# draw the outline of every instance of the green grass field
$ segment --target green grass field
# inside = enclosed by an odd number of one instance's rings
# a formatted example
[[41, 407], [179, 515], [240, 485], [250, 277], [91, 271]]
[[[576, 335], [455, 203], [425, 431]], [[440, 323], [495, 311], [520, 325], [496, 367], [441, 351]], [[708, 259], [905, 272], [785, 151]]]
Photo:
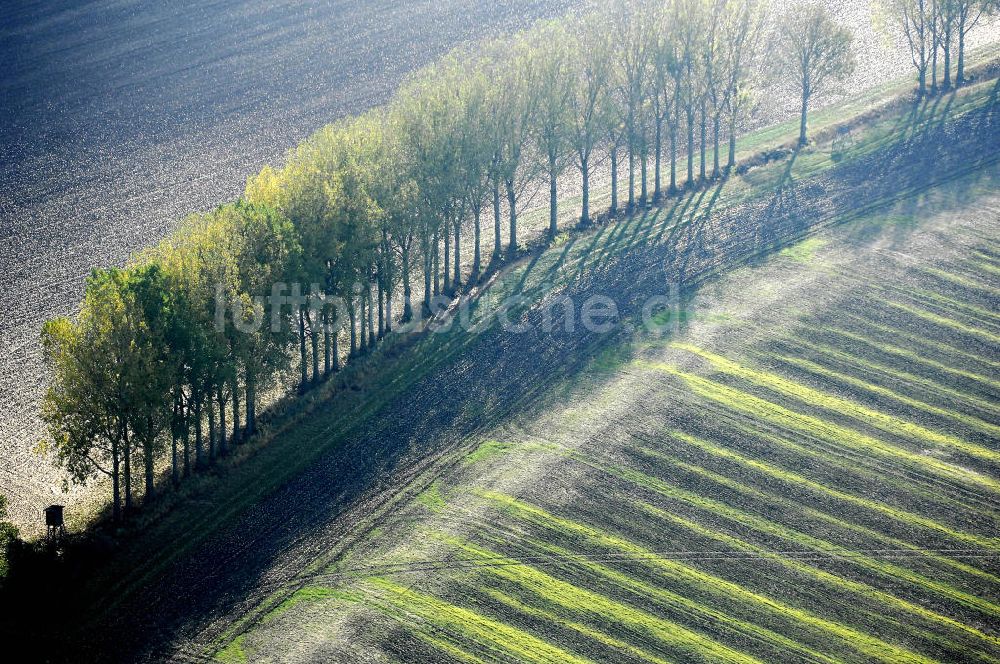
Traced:
[[[947, 111], [930, 107], [884, 117], [863, 130], [851, 150], [835, 157], [822, 143], [794, 160], [770, 165], [718, 187], [571, 240], [503, 273], [476, 305], [486, 311], [509, 292], [524, 294], [530, 303], [595, 275], [634, 275], [627, 260], [650, 246], [697, 247], [706, 257], [673, 327], [664, 332], [639, 329], [593, 346], [592, 358], [570, 377], [554, 374], [524, 393], [524, 415], [486, 417], [487, 427], [452, 444], [455, 451], [411, 480], [409, 490], [358, 529], [349, 546], [330, 547], [211, 640], [208, 651], [221, 661], [263, 661], [790, 662], [987, 662], [1000, 660], [1000, 377], [1000, 202], [996, 159], [928, 186], [894, 191], [850, 210], [812, 219], [801, 231], [768, 236], [738, 256], [723, 251], [734, 231], [715, 220], [787, 188], [810, 197], [825, 177], [943, 121], [994, 108], [996, 87], [989, 83], [947, 100]], [[427, 336], [399, 364], [400, 387], [472, 347], [475, 336], [457, 333]], [[837, 201], [829, 186], [817, 197]]]

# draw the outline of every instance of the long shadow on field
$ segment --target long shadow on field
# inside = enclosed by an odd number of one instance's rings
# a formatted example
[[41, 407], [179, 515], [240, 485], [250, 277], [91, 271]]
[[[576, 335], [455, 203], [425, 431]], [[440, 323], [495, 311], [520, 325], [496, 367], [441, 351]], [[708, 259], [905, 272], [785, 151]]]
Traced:
[[[73, 652], [74, 661], [173, 657], [197, 653], [176, 643], [206, 644], [315, 560], [348, 542], [359, 519], [385, 503], [402, 485], [480, 432], [518, 415], [528, 417], [546, 407], [555, 387], [576, 375], [597, 352], [621, 339], [624, 331], [601, 335], [580, 326], [542, 331], [542, 310], [534, 305], [518, 315], [526, 330], [519, 333], [493, 326], [476, 335], [454, 332], [421, 342], [422, 352], [433, 354], [433, 367], [294, 479], [238, 516], [133, 596], [125, 598], [108, 621]], [[644, 242], [630, 242], [628, 253], [602, 255], [596, 269], [580, 270], [563, 292], [578, 305], [595, 293], [614, 298], [621, 317], [637, 317], [648, 297], [663, 293], [667, 281], [688, 290], [716, 271], [738, 264], [801, 236], [802, 232], [856, 212], [891, 203], [901, 195], [972, 172], [997, 159], [993, 148], [1000, 140], [995, 102], [982, 111], [948, 119], [940, 108], [937, 123], [923, 122], [923, 130], [815, 176], [784, 183], [774, 194], [715, 211], [723, 186], [684, 195], [659, 212], [661, 225], [668, 219], [674, 225]], [[292, 435], [302, 439], [325, 435], [337, 412], [318, 408], [315, 416]], [[618, 243], [622, 238], [600, 232], [609, 242]], [[974, 186], [975, 178], [965, 177], [960, 186]], [[600, 251], [597, 238], [585, 253]], [[529, 288], [526, 273], [518, 288]]]

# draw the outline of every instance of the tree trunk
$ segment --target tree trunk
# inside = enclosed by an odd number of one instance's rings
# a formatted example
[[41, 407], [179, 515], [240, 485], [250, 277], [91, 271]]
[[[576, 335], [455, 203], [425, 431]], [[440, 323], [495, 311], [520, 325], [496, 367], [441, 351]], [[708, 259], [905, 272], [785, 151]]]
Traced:
[[324, 308], [322, 313], [324, 342], [324, 376], [329, 377], [332, 368], [331, 343], [329, 308]]
[[473, 209], [474, 217], [474, 258], [472, 270], [472, 278], [477, 279], [481, 270], [481, 206], [477, 204]]
[[187, 477], [191, 474], [190, 453], [190, 418], [191, 414], [190, 407], [190, 401], [187, 405], [182, 405], [183, 411], [183, 428], [182, 432], [183, 438], [183, 476]]
[[713, 119], [713, 142], [714, 146], [713, 169], [713, 178], [717, 179], [721, 176], [720, 153], [721, 116], [719, 113], [716, 113]]
[[640, 194], [639, 199], [640, 203], [645, 204], [648, 198], [648, 192], [647, 177], [648, 171], [647, 167], [648, 153], [645, 149], [640, 154], [639, 165], [640, 163]]
[[402, 274], [404, 298], [403, 322], [409, 322], [412, 318], [412, 292], [410, 280], [410, 256], [408, 243], [402, 247]]
[[727, 171], [731, 171], [735, 167], [736, 161], [736, 124], [735, 115], [733, 115], [730, 122], [729, 135], [729, 151], [727, 163]]
[[366, 291], [367, 298], [367, 320], [368, 328], [369, 350], [374, 350], [376, 343], [375, 316], [373, 303], [372, 300], [372, 286], [370, 283]]
[[661, 164], [662, 142], [662, 128], [663, 118], [657, 118], [655, 128], [654, 153], [654, 190], [653, 197], [654, 201], [658, 201], [662, 195], [661, 186]]
[[618, 149], [617, 145], [612, 145], [610, 153], [611, 163], [611, 191], [610, 214], [613, 218], [617, 215], [618, 207]]
[[132, 510], [131, 466], [131, 446], [126, 433], [123, 437], [124, 445], [123, 456], [125, 493], [124, 498], [124, 511], [127, 516]]
[[707, 161], [706, 157], [707, 149], [707, 114], [704, 100], [701, 105], [700, 114], [700, 158], [699, 177], [702, 182], [707, 181]]
[[959, 26], [958, 52], [957, 65], [956, 86], [962, 86], [965, 82], [965, 35], [966, 31], [964, 19]]
[[423, 314], [426, 318], [430, 311], [430, 302], [432, 294], [432, 288], [431, 284], [432, 280], [432, 264], [431, 249], [425, 236], [422, 240], [423, 250], [424, 278], [423, 309]]
[[677, 127], [679, 116], [671, 123], [669, 135], [670, 151], [670, 181], [669, 190], [671, 194], [675, 194], [678, 190], [677, 181], [677, 141], [678, 135]]
[[440, 286], [440, 269], [439, 250], [440, 248], [439, 233], [436, 229], [433, 234], [432, 258], [433, 278], [433, 295], [435, 296], [439, 295], [441, 291]]
[[630, 143], [628, 147], [628, 188], [627, 211], [633, 210], [635, 206], [635, 154], [633, 146]]
[[308, 366], [306, 354], [306, 341], [305, 332], [304, 309], [300, 304], [298, 310], [298, 329], [300, 356], [300, 390], [304, 391], [308, 384]]
[[453, 271], [453, 282], [456, 290], [460, 288], [462, 283], [461, 270], [461, 219], [456, 218], [455, 223], [454, 245], [453, 258], [454, 262]]
[[581, 160], [582, 194], [582, 200], [581, 225], [590, 225], [589, 200], [590, 196], [589, 189], [589, 159], [585, 158]]
[[218, 387], [217, 398], [219, 409], [219, 452], [221, 456], [225, 456], [228, 452], [227, 435], [226, 408], [226, 401], [224, 398], [222, 388]]
[[179, 413], [178, 397], [175, 391], [173, 406], [173, 418], [171, 422], [171, 470], [172, 482], [176, 487], [179, 483], [180, 477], [178, 463], [178, 435], [180, 412]]
[[950, 29], [946, 31], [944, 40], [943, 49], [944, 58], [943, 65], [944, 69], [943, 80], [943, 90], [947, 91], [951, 89], [951, 36]]
[[692, 106], [689, 106], [686, 112], [687, 126], [687, 186], [693, 186], [694, 182], [694, 158], [695, 154], [694, 149], [695, 142], [694, 135], [694, 111]]
[[246, 400], [247, 412], [247, 439], [249, 440], [257, 431], [257, 391], [256, 380], [252, 374], [247, 371], [247, 396]]
[[[935, 32], [934, 36], [932, 38], [932, 53], [931, 76], [931, 94], [936, 95], [938, 91], [937, 73], [938, 55], [938, 39]], [[934, 11], [935, 19], [936, 21], [936, 8]]]
[[309, 316], [309, 321], [311, 344], [312, 366], [312, 383], [315, 384], [319, 382], [320, 375], [319, 370], [319, 345], [320, 333], [317, 327], [319, 321], [318, 317], [319, 313], [311, 313]]
[[248, 439], [256, 433], [256, 403], [255, 378], [252, 373], [248, 372], [246, 382], [246, 413], [247, 431], [246, 435]]
[[233, 405], [233, 430], [232, 441], [234, 445], [240, 444], [243, 440], [243, 433], [241, 429], [240, 408], [240, 391], [238, 385], [238, 380], [234, 375], [231, 380], [231, 389]]
[[499, 259], [502, 255], [501, 219], [500, 200], [500, 187], [498, 179], [494, 179], [492, 192], [493, 196], [494, 224], [494, 244], [493, 259]]
[[112, 442], [112, 474], [113, 496], [113, 519], [116, 523], [121, 520], [121, 497], [120, 478], [121, 474], [120, 465], [120, 444], [117, 442]]
[[216, 454], [216, 423], [214, 403], [210, 393], [206, 397], [206, 403], [209, 429], [208, 434], [208, 456], [210, 461], [214, 461]]
[[203, 398], [200, 392], [195, 396], [194, 403], [195, 444], [195, 469], [201, 468], [203, 464], [203, 452], [202, 448], [203, 444], [202, 415], [202, 402]]
[[340, 330], [339, 329], [332, 332], [332, 345], [333, 367], [333, 372], [339, 372], [341, 369], [341, 361], [339, 351], [339, 334]]
[[143, 443], [144, 477], [145, 482], [144, 493], [144, 504], [148, 504], [154, 497], [155, 490], [154, 481], [154, 456], [153, 441], [147, 436]]
[[382, 340], [385, 336], [386, 329], [385, 316], [384, 294], [383, 283], [383, 277], [381, 273], [376, 281], [376, 290], [378, 302], [377, 312], [378, 318], [377, 339]]
[[392, 321], [393, 317], [392, 310], [393, 290], [391, 286], [391, 280], [385, 290], [385, 333], [388, 334], [392, 332], [393, 326]]
[[550, 204], [549, 233], [550, 239], [554, 239], [558, 233], [557, 218], [558, 211], [557, 190], [556, 157], [550, 153], [548, 163], [549, 167], [550, 195]]
[[443, 259], [444, 265], [443, 288], [443, 293], [448, 294], [451, 292], [451, 253], [450, 249], [451, 223], [451, 214], [445, 216], [443, 238], [444, 252]]
[[918, 78], [918, 94], [921, 99], [925, 96], [927, 87], [926, 83], [927, 67], [928, 67], [927, 60], [926, 51], [923, 38], [921, 39], [919, 55]]
[[802, 94], [801, 103], [800, 133], [799, 140], [799, 145], [804, 146], [808, 143], [807, 131], [807, 126], [808, 106], [809, 94], [807, 89], [804, 89]]
[[514, 189], [514, 182], [509, 179], [506, 183], [507, 196], [509, 209], [510, 241], [508, 250], [511, 256], [516, 255], [517, 249], [517, 223], [516, 200], [516, 193]]
[[363, 355], [368, 352], [368, 312], [366, 311], [367, 299], [363, 290], [360, 297], [358, 298], [361, 309], [358, 319], [358, 325], [361, 329], [361, 341], [358, 346], [358, 351]]
[[356, 305], [353, 296], [348, 303], [348, 309], [350, 328], [350, 349], [349, 356], [353, 358], [357, 355], [358, 351]]

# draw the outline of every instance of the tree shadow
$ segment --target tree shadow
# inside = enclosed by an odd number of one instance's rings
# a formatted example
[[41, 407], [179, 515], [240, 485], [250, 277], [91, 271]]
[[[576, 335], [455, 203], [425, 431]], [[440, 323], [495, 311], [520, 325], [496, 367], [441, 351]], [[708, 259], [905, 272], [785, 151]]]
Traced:
[[[327, 440], [325, 451], [279, 489], [255, 501], [252, 507], [224, 518], [217, 529], [194, 543], [191, 550], [143, 583], [141, 589], [122, 598], [66, 656], [77, 661], [169, 657], [176, 642], [210, 645], [242, 616], [295, 588], [296, 574], [321, 560], [327, 565], [378, 523], [377, 515], [460, 461], [470, 446], [494, 426], [541, 417], [561, 387], [578, 380], [601, 350], [618, 347], [629, 334], [621, 325], [609, 333], [560, 326], [545, 330], [542, 307], [536, 304], [517, 314], [521, 332], [493, 325], [478, 333], [458, 331], [423, 337], [415, 349], [421, 359], [371, 405], [360, 400], [351, 407], [370, 409], [355, 424], [345, 425], [343, 406], [331, 401], [287, 436], [304, 441]], [[595, 294], [613, 298], [621, 319], [637, 319], [648, 296], [663, 294], [665, 281], [684, 285], [685, 293], [726, 268], [746, 262], [801, 238], [804, 232], [888, 206], [931, 185], [954, 181], [958, 197], [964, 196], [961, 176], [996, 161], [995, 147], [1000, 140], [995, 107], [935, 123], [908, 140], [902, 140], [817, 175], [793, 178], [794, 154], [765, 202], [757, 198], [716, 209], [725, 183], [679, 196], [663, 217], [656, 241], [636, 242], [617, 254], [613, 269], [586, 269], [586, 257], [604, 241], [619, 243], [625, 229], [607, 235], [602, 228], [589, 243], [565, 292], [577, 303]], [[519, 293], [540, 259], [539, 251], [518, 276]], [[149, 574], [149, 559], [136, 557], [134, 575]], [[561, 265], [571, 251], [567, 245], [555, 265]], [[646, 222], [636, 219], [633, 231]]]

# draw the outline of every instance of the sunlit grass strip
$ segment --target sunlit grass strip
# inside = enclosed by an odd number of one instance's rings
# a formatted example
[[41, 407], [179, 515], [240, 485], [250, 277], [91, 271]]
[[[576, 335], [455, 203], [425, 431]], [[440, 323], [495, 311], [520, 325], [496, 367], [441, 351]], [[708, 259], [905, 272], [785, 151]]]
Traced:
[[[793, 487], [803, 487], [823, 496], [846, 502], [866, 510], [880, 513], [894, 520], [912, 527], [920, 527], [958, 539], [956, 535], [963, 535], [935, 521], [907, 511], [896, 508], [884, 503], [856, 496], [821, 484], [796, 473], [774, 466], [765, 462], [749, 458], [736, 452], [713, 444], [700, 438], [679, 431], [668, 433], [674, 438], [699, 449], [715, 457], [723, 458], [739, 465], [753, 470]], [[648, 452], [658, 458], [667, 456], [652, 449]], [[989, 546], [990, 540], [985, 540], [980, 546]]]
[[994, 297], [1000, 297], [1000, 290], [995, 289], [984, 283], [975, 281], [966, 277], [939, 269], [932, 266], [917, 266], [914, 268], [918, 271], [960, 287], [984, 293]]
[[1000, 257], [988, 248], [980, 247], [973, 250], [972, 254], [974, 260], [985, 262], [994, 266], [1000, 269]]
[[[785, 556], [745, 540], [707, 527], [644, 502], [639, 501], [636, 506], [654, 517], [733, 549], [767, 557], [782, 566], [808, 576], [834, 590], [850, 592], [866, 602], [879, 602], [934, 624], [961, 632], [963, 636], [972, 637], [988, 644], [992, 647], [1000, 647], [1000, 639], [989, 636], [965, 624], [889, 593], [860, 582], [828, 572], [794, 557]], [[906, 626], [909, 631], [919, 632], [923, 638], [935, 639], [935, 635], [919, 630], [914, 626]], [[873, 614], [868, 610], [864, 612], [874, 619], [885, 619], [884, 613]], [[958, 646], [952, 641], [948, 641], [954, 647]]]
[[[878, 373], [896, 382], [906, 382], [934, 393], [938, 393], [974, 406], [980, 410], [1000, 415], [1000, 407], [992, 403], [933, 380], [903, 371], [887, 365], [849, 354], [835, 347], [820, 343], [812, 342], [797, 337], [792, 339], [786, 339], [786, 343], [790, 343], [815, 353], [842, 363], [859, 371]], [[880, 348], [872, 342], [858, 335], [828, 329], [823, 331], [848, 338], [855, 342], [864, 344], [880, 352], [893, 355], [910, 363], [919, 363], [939, 371], [949, 373], [976, 381], [992, 382], [979, 375], [951, 368], [908, 351], [894, 347]]]
[[841, 373], [829, 368], [801, 358], [787, 355], [778, 355], [773, 356], [780, 361], [807, 371], [814, 374], [835, 380], [872, 394], [887, 398], [914, 409], [946, 419], [955, 421], [994, 437], [1000, 437], [1000, 426], [979, 419], [959, 412], [938, 407], [902, 394], [888, 388], [870, 383], [857, 377]]
[[790, 410], [772, 402], [752, 395], [746, 392], [680, 370], [670, 365], [649, 363], [644, 366], [674, 375], [681, 379], [698, 395], [755, 418], [761, 418], [790, 430], [806, 433], [838, 446], [844, 446], [873, 453], [888, 459], [902, 461], [915, 468], [935, 472], [965, 482], [974, 483], [996, 493], [1000, 484], [993, 479], [967, 469], [951, 465], [932, 457], [912, 452], [887, 444], [882, 441], [849, 428]]
[[238, 636], [216, 652], [213, 654], [213, 659], [224, 664], [242, 664], [248, 661], [248, 656], [246, 652], [245, 645], [246, 634]]
[[537, 507], [498, 493], [483, 493], [484, 497], [493, 500], [518, 517], [554, 531], [572, 534], [602, 548], [626, 552], [635, 556], [636, 561], [653, 569], [669, 578], [692, 584], [713, 593], [723, 601], [746, 603], [791, 620], [828, 637], [836, 638], [849, 647], [870, 657], [896, 662], [931, 662], [927, 658], [863, 633], [848, 626], [815, 615], [802, 609], [786, 605], [769, 597], [750, 591], [734, 583], [674, 560], [662, 557], [632, 542], [579, 523], [553, 515]]
[[[780, 447], [807, 457], [821, 457], [829, 462], [843, 466], [845, 459], [829, 453], [821, 448], [810, 448], [786, 437], [778, 435], [757, 427], [734, 423], [733, 427], [751, 436], [765, 440]], [[916, 494], [927, 500], [938, 503], [939, 509], [969, 510], [968, 501], [964, 501], [917, 487], [906, 476], [900, 480], [894, 479], [886, 480], [908, 492]], [[968, 565], [958, 560], [933, 554], [929, 556], [939, 562], [955, 569], [990, 582], [1000, 584], [1000, 579], [976, 567]], [[917, 550], [919, 547], [888, 537], [884, 533], [873, 531], [861, 525], [837, 520], [834, 516], [826, 517], [858, 532]], [[856, 467], [852, 470], [876, 477], [882, 468], [875, 466], [862, 471]], [[968, 544], [961, 532], [947, 529], [948, 536]], [[662, 459], [670, 463], [676, 462], [665, 455]], [[982, 512], [976, 511], [977, 517], [982, 517]], [[994, 538], [988, 541], [991, 543], [1000, 541]], [[900, 486], [900, 482], [909, 483]], [[982, 540], [977, 543], [982, 546]], [[942, 501], [948, 504], [941, 505]]]
[[993, 462], [1000, 462], [1000, 453], [967, 442], [946, 434], [931, 430], [913, 423], [861, 405], [855, 402], [828, 394], [772, 373], [754, 369], [689, 344], [675, 343], [673, 347], [685, 350], [707, 360], [715, 370], [746, 380], [806, 404], [851, 417], [856, 420], [871, 424], [890, 434], [904, 434], [909, 437], [942, 447], [958, 450], [970, 456]]
[[978, 319], [982, 323], [989, 326], [996, 326], [1000, 321], [1000, 315], [967, 302], [962, 302], [935, 292], [929, 291], [924, 289], [908, 290], [898, 287], [891, 287], [892, 291], [943, 307], [960, 311], [972, 318]]
[[424, 629], [413, 625], [406, 625], [411, 634], [433, 648], [437, 649], [448, 655], [448, 657], [455, 661], [464, 662], [468, 664], [486, 664], [487, 660], [482, 659], [469, 653], [428, 629]]
[[[812, 661], [833, 663], [839, 660], [817, 651], [784, 635], [762, 626], [729, 615], [724, 612], [694, 601], [682, 595], [662, 587], [649, 584], [617, 570], [578, 555], [563, 547], [535, 538], [526, 538], [518, 542], [534, 551], [563, 560], [597, 578], [602, 578], [638, 597], [651, 599], [675, 612], [680, 613], [701, 624], [711, 625], [711, 629], [728, 633], [775, 648], [786, 653], [796, 653]], [[641, 555], [628, 558], [629, 562], [648, 562]]]
[[[888, 575], [925, 588], [943, 596], [948, 597], [961, 604], [993, 616], [1000, 617], [1000, 608], [994, 603], [969, 594], [946, 584], [909, 569], [887, 562], [875, 560], [865, 556], [852, 556], [850, 560], [858, 560], [872, 569], [877, 569]], [[794, 505], [794, 501], [787, 500], [735, 481], [730, 478], [703, 468], [682, 462], [677, 462], [677, 466], [703, 478], [717, 483], [754, 499]], [[800, 506], [803, 514], [819, 519], [848, 530], [857, 530], [861, 533], [861, 528], [814, 508]], [[835, 546], [827, 550], [831, 553], [842, 553], [843, 549]], [[921, 549], [910, 544], [914, 551]], [[864, 529], [871, 533], [871, 529]], [[803, 536], [814, 539], [807, 535]]]
[[[464, 552], [487, 563], [479, 569], [497, 577], [516, 584], [542, 599], [575, 614], [589, 617], [599, 623], [616, 622], [630, 631], [643, 632], [653, 639], [684, 655], [684, 661], [699, 660], [729, 662], [736, 664], [749, 664], [760, 660], [736, 650], [679, 624], [573, 584], [556, 578], [514, 558], [498, 556], [493, 552], [471, 544], [452, 542]], [[643, 588], [648, 592], [656, 592], [655, 588], [647, 585]], [[627, 577], [621, 576], [616, 582], [627, 582]]]
[[922, 308], [891, 301], [884, 301], [883, 304], [890, 307], [907, 313], [922, 320], [955, 332], [960, 332], [979, 339], [993, 345], [1000, 345], [1000, 336], [978, 328], [967, 325], [951, 318], [939, 315]]
[[[918, 336], [902, 329], [877, 323], [867, 318], [863, 318], [850, 314], [845, 314], [844, 318], [853, 322], [857, 325], [867, 327], [884, 334], [888, 337], [906, 340], [918, 347], [925, 347], [957, 359], [960, 358], [975, 366], [985, 366], [1000, 370], [1000, 363], [978, 354], [969, 352], [956, 346], [940, 342], [925, 336]], [[993, 381], [973, 373], [969, 373], [975, 379], [996, 385]], [[958, 371], [947, 365], [940, 365], [947, 370], [953, 372]], [[866, 342], [877, 348], [883, 345], [872, 341]], [[846, 332], [841, 329], [829, 328], [835, 332]], [[890, 344], [883, 344], [887, 348], [895, 348]]]
[[558, 615], [552, 611], [530, 606], [493, 588], [487, 588], [480, 590], [495, 601], [523, 614], [541, 620], [557, 623], [562, 627], [608, 647], [621, 651], [639, 659], [656, 664], [672, 664], [672, 662], [638, 647], [610, 636], [583, 624]]
[[926, 312], [944, 317], [952, 313], [960, 315], [964, 320], [950, 319], [988, 334], [996, 331], [999, 322], [997, 315], [980, 307], [965, 302], [961, 302], [924, 289], [906, 289], [894, 286], [875, 287], [882, 292], [885, 297], [895, 296], [909, 300], [915, 306]]
[[371, 578], [366, 581], [379, 591], [378, 596], [387, 603], [387, 608], [406, 616], [413, 616], [440, 629], [477, 641], [488, 649], [504, 653], [521, 661], [542, 664], [586, 664], [588, 660], [567, 651], [522, 630], [437, 598], [411, 589], [382, 578]]
[[[750, 528], [827, 554], [838, 554], [844, 552], [842, 547], [777, 522], [748, 512], [707, 496], [684, 489], [634, 469], [606, 465], [574, 452], [571, 457], [595, 469], [646, 488], [667, 498], [680, 501], [714, 516], [727, 519], [742, 528]], [[886, 561], [878, 560], [862, 554], [850, 557], [850, 562], [887, 577], [904, 581], [950, 598], [960, 604], [994, 615], [1000, 615], [1000, 607], [945, 584], [928, 578], [914, 571]], [[734, 490], [753, 500], [789, 505], [791, 501], [741, 484], [711, 471], [679, 461], [669, 461], [672, 465]], [[852, 530], [895, 547], [917, 551], [922, 549], [912, 544], [837, 518], [811, 507], [798, 505], [803, 514], [842, 529]], [[981, 573], [989, 579], [994, 577]]]
[[973, 265], [978, 270], [984, 270], [996, 276], [1000, 276], [1000, 266], [995, 265], [992, 260], [974, 259], [969, 259], [969, 263]]

